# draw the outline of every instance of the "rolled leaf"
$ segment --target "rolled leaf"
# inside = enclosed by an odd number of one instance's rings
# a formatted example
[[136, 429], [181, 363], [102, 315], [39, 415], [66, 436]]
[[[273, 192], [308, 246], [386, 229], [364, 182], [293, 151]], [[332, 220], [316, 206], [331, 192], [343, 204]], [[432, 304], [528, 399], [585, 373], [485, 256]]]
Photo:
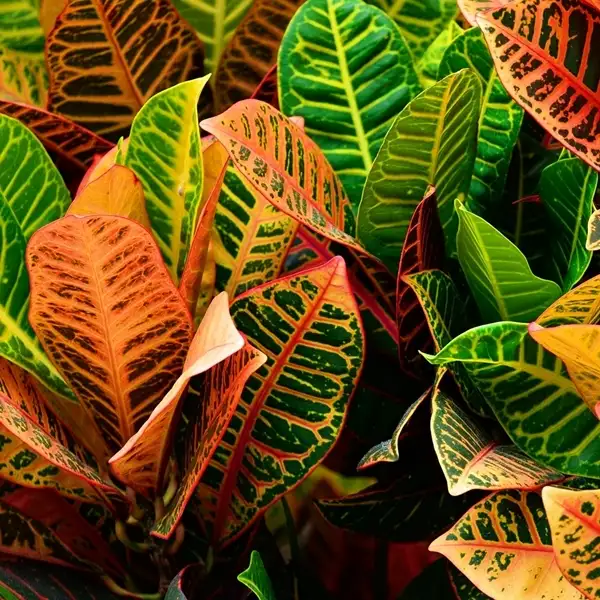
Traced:
[[46, 351], [66, 379], [95, 424], [108, 452], [116, 453], [142, 425], [181, 372], [191, 337], [191, 320], [184, 303], [173, 284], [150, 234], [140, 225], [123, 217], [107, 216], [68, 216], [45, 227], [34, 234], [28, 246], [27, 263], [31, 279], [31, 295], [30, 320]]
[[595, 324], [600, 322], [600, 275], [597, 275], [563, 295], [542, 313], [536, 322], [540, 325], [546, 327], [564, 324]]
[[[176, 84], [202, 75], [203, 49], [193, 30], [180, 16], [168, 0], [85, 0], [78, 2], [69, 2], [58, 18], [46, 42], [46, 50], [50, 81], [48, 110], [70, 119], [115, 142], [128, 131], [134, 117], [148, 99], [155, 94]], [[90, 40], [89, 31], [95, 32]]]
[[237, 576], [237, 579], [253, 592], [257, 596], [258, 600], [276, 600], [272, 584], [261, 557], [258, 551], [252, 551], [248, 568]]

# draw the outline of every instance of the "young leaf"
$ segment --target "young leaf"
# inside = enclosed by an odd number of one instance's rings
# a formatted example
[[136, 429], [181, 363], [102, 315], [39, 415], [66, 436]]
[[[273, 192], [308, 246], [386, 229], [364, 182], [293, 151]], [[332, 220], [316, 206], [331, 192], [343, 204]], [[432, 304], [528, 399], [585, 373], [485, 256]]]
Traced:
[[548, 327], [556, 325], [571, 324], [595, 324], [600, 322], [600, 275], [597, 275], [568, 292], [562, 296], [540, 315], [536, 322], [543, 327]]
[[535, 489], [549, 483], [562, 480], [563, 476], [558, 472], [540, 465], [512, 445], [502, 445], [496, 442], [473, 420], [443, 392], [437, 391], [433, 395], [432, 402], [431, 431], [434, 447], [448, 484], [449, 493], [456, 496], [474, 489], [494, 490], [511, 489]]
[[183, 21], [169, 0], [83, 0], [68, 3], [58, 19], [46, 42], [46, 49], [50, 80], [48, 110], [73, 120], [112, 141], [116, 141], [129, 130], [133, 118], [151, 96], [182, 81], [190, 80], [202, 74], [203, 49], [192, 28]]
[[456, 219], [453, 205], [455, 198], [466, 196], [475, 157], [476, 130], [481, 96], [481, 86], [476, 75], [467, 69], [447, 77], [412, 100], [396, 119], [387, 134], [367, 179], [358, 213], [357, 235], [369, 251], [383, 261], [393, 273], [397, 271], [400, 254], [413, 212], [430, 185], [435, 186], [440, 219], [445, 233], [447, 251], [452, 255], [455, 251]]
[[30, 320], [47, 353], [70, 384], [97, 427], [109, 453], [117, 452], [142, 425], [180, 373], [191, 337], [190, 317], [162, 262], [159, 251], [149, 232], [140, 225], [125, 218], [112, 216], [68, 216], [41, 229], [31, 238], [27, 252], [27, 264], [31, 279], [31, 297]]
[[174, 431], [180, 411], [180, 400], [191, 379], [207, 371], [241, 349], [244, 344], [244, 340], [235, 327], [229, 313], [227, 293], [221, 293], [210, 305], [192, 341], [180, 376], [143, 425], [110, 460], [111, 469], [118, 479], [143, 494], [157, 497], [162, 491], [164, 474]]
[[563, 473], [592, 477], [600, 477], [600, 424], [594, 415], [588, 410], [559, 360], [540, 346], [529, 336], [527, 324], [505, 322], [473, 328], [457, 337], [429, 361], [453, 370], [456, 364], [462, 364], [482, 393], [502, 426], [521, 450], [536, 460]]
[[250, 564], [247, 569], [238, 575], [237, 579], [253, 592], [257, 596], [258, 600], [276, 600], [271, 582], [259, 552], [253, 550], [250, 559]]
[[533, 274], [525, 257], [519, 249], [496, 229], [482, 218], [470, 212], [462, 206], [458, 204], [459, 225], [457, 239], [458, 258], [483, 318], [488, 322], [511, 320], [525, 322], [534, 320], [555, 300], [560, 296], [560, 289], [556, 283], [539, 278]]
[[562, 576], [553, 552], [548, 523], [541, 498], [537, 493], [514, 490], [492, 494], [469, 510], [454, 526], [450, 531], [441, 536], [430, 545], [430, 550], [443, 554], [483, 592], [494, 598], [506, 597], [521, 600], [538, 600], [542, 598], [560, 598], [564, 600], [581, 600], [581, 594]]
[[544, 169], [540, 181], [540, 195], [549, 219], [549, 229], [546, 233], [552, 236], [550, 247], [554, 275], [554, 279], [560, 282], [564, 291], [569, 291], [583, 276], [591, 260], [591, 253], [586, 247], [588, 223], [594, 207], [593, 202], [599, 175], [577, 158], [556, 161]]
[[32, 53], [13, 49], [0, 44], [0, 90], [3, 100], [22, 102], [39, 107], [44, 107], [47, 101], [48, 85], [48, 76], [43, 52]]
[[[517, 102], [553, 136], [592, 167], [600, 168], [600, 97], [598, 93], [599, 73], [591, 69], [592, 57], [597, 56], [597, 38], [591, 35], [600, 22], [600, 7], [594, 7], [588, 2], [573, 3], [569, 0], [513, 0], [497, 10], [479, 14], [476, 19], [484, 34], [502, 83]], [[546, 27], [542, 25], [542, 19], [551, 17]], [[578, 40], [574, 47], [570, 40]]]
[[282, 40], [278, 63], [281, 111], [287, 115], [298, 115], [305, 119], [306, 132], [319, 146], [338, 175], [355, 211], [358, 207], [365, 180], [386, 133], [396, 116], [421, 89], [408, 46], [392, 20], [377, 8], [367, 5], [361, 0], [308, 0], [300, 8], [291, 21]]
[[207, 77], [185, 82], [165, 90], [149, 99], [134, 118], [123, 164], [135, 173], [142, 183], [153, 233], [173, 280], [178, 282], [183, 270], [186, 258], [196, 228], [203, 188], [203, 166], [197, 108], [200, 95], [208, 79]]

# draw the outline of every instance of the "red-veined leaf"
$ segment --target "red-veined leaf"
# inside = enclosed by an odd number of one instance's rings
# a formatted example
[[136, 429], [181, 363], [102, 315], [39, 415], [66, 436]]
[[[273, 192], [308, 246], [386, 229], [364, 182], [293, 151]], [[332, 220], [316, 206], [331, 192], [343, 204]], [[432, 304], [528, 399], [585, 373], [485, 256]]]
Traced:
[[162, 261], [159, 249], [148, 231], [134, 221], [114, 216], [67, 216], [39, 230], [32, 236], [27, 251], [27, 261], [31, 282], [30, 321], [49, 356], [71, 386], [95, 423], [109, 453], [114, 455], [141, 426], [180, 374], [191, 337], [191, 318]]
[[551, 134], [565, 146], [594, 168], [600, 169], [600, 72], [593, 66], [600, 50], [600, 38], [593, 33], [600, 25], [600, 8], [570, 0], [513, 0], [498, 10], [477, 15], [477, 21], [484, 34], [501, 81], [516, 101]]
[[173, 433], [180, 411], [180, 400], [186, 389], [191, 378], [207, 371], [242, 348], [244, 341], [230, 317], [227, 294], [223, 292], [212, 301], [191, 343], [184, 365], [182, 373], [142, 427], [132, 436], [121, 450], [110, 459], [111, 470], [120, 480], [141, 493], [152, 496], [161, 492], [166, 464], [169, 454]]

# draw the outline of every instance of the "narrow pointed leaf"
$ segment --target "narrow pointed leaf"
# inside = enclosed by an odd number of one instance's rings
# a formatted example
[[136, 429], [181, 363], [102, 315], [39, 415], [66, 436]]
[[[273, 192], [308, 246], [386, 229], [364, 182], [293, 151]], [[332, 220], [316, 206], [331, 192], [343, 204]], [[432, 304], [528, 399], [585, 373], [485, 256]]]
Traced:
[[600, 322], [600, 274], [581, 284], [568, 292], [562, 296], [540, 315], [536, 322], [540, 325], [546, 327], [565, 324], [595, 324]]
[[287, 115], [296, 115], [305, 118], [305, 131], [320, 147], [342, 182], [354, 209], [358, 208], [365, 180], [387, 131], [397, 115], [422, 89], [408, 47], [392, 19], [376, 8], [365, 4], [362, 0], [308, 0], [298, 10], [287, 29], [281, 45], [278, 64], [281, 110]]
[[459, 206], [457, 210], [459, 217], [459, 226], [457, 238], [458, 258], [471, 290], [484, 320], [490, 322], [508, 320], [525, 322], [534, 320], [554, 301], [560, 296], [560, 289], [556, 283], [538, 277], [533, 274], [524, 255], [516, 246], [496, 229], [482, 218]]
[[379, 153], [367, 178], [358, 215], [357, 235], [366, 248], [385, 263], [393, 273], [397, 270], [400, 254], [413, 212], [430, 185], [435, 186], [440, 219], [444, 230], [447, 251], [452, 255], [455, 251], [455, 239], [457, 223], [453, 204], [456, 198], [466, 196], [475, 159], [476, 131], [481, 95], [481, 85], [477, 76], [468, 69], [449, 76], [420, 94], [396, 118], [384, 140]]
[[151, 96], [178, 83], [202, 75], [203, 49], [193, 30], [179, 15], [168, 0], [84, 0], [77, 2], [69, 2], [58, 18], [46, 44], [46, 49], [50, 79], [48, 110], [70, 119], [115, 142], [128, 131], [135, 115]]
[[[83, 217], [67, 216], [34, 233], [28, 248], [27, 263], [31, 279], [32, 294], [30, 320], [47, 353], [73, 388], [78, 398], [93, 419], [108, 451], [114, 454], [139, 429], [180, 373], [191, 337], [190, 317], [161, 260], [159, 251], [150, 234], [140, 225], [123, 217], [97, 216]], [[78, 306], [85, 305], [87, 311], [83, 315]], [[69, 273], [68, 280], [56, 274]]]
[[229, 314], [227, 293], [221, 293], [210, 305], [192, 341], [180, 376], [143, 425], [110, 460], [111, 469], [117, 478], [140, 493], [157, 496], [161, 494], [166, 463], [170, 455], [171, 441], [180, 411], [180, 400], [188, 385], [190, 379], [204, 373], [242, 348], [244, 341], [236, 329]]
[[132, 170], [141, 181], [145, 196], [152, 229], [166, 264], [175, 281], [179, 281], [196, 227], [202, 195], [203, 181], [203, 169], [197, 106], [200, 95], [208, 79], [207, 77], [185, 82], [161, 92], [147, 101], [134, 119], [123, 164]]
[[256, 551], [252, 551], [248, 568], [237, 576], [237, 579], [253, 592], [259, 600], [276, 600], [272, 584], [263, 562], [260, 554]]
[[0, 44], [0, 91], [3, 100], [8, 100], [18, 102], [24, 102], [42, 108], [46, 106], [48, 89], [48, 76], [43, 51], [34, 53], [13, 49]]
[[582, 600], [581, 594], [563, 577], [554, 556], [548, 523], [540, 496], [536, 492], [514, 491], [494, 493], [469, 510], [448, 533], [441, 536], [430, 545], [430, 550], [443, 554], [483, 592], [496, 599], [508, 597], [515, 600], [537, 600], [541, 598], [559, 598], [563, 600]]
[[463, 365], [488, 402], [500, 423], [520, 449], [532, 458], [563, 473], [591, 477], [600, 477], [600, 424], [584, 403], [559, 360], [536, 343], [529, 334], [527, 324], [505, 322], [473, 328], [457, 337], [430, 360], [436, 365], [445, 365], [452, 371], [457, 363]]
[[32, 52], [39, 52], [44, 50], [44, 37], [39, 18], [39, 0], [16, 0], [0, 4], [0, 44], [10, 48]]
[[[598, 88], [600, 74], [591, 67], [590, 59], [582, 58], [597, 56], [599, 39], [590, 33], [600, 24], [600, 7], [593, 7], [588, 3], [573, 3], [568, 0], [513, 0], [498, 10], [479, 14], [476, 19], [484, 34], [502, 83], [517, 102], [553, 136], [592, 167], [600, 168], [600, 95]], [[545, 15], [552, 15], [552, 19], [545, 28], [541, 25]], [[578, 39], [576, 48], [571, 46], [571, 39]]]

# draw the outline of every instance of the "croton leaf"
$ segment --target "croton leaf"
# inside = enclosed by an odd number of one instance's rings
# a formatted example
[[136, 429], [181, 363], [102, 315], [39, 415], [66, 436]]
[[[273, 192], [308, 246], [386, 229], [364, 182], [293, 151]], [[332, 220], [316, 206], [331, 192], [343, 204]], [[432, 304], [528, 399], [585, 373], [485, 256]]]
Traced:
[[[156, 405], [180, 374], [191, 337], [191, 321], [183, 300], [175, 288], [161, 259], [159, 251], [149, 232], [134, 221], [114, 216], [67, 216], [37, 231], [31, 239], [27, 251], [27, 264], [31, 279], [31, 297], [30, 320], [47, 353], [70, 385], [93, 420], [109, 454], [117, 452], [144, 423]], [[77, 306], [87, 307], [84, 315]]]
[[588, 221], [585, 248], [590, 251], [595, 251], [600, 249], [600, 210], [595, 210], [590, 216]]
[[191, 343], [181, 374], [144, 424], [110, 460], [111, 470], [120, 480], [141, 493], [149, 495], [157, 495], [161, 493], [166, 463], [169, 457], [173, 432], [180, 410], [180, 401], [191, 379], [207, 371], [241, 349], [244, 344], [244, 340], [235, 327], [229, 313], [227, 293], [223, 292], [212, 301]]
[[253, 592], [259, 600], [276, 600], [272, 584], [261, 557], [260, 553], [256, 551], [252, 551], [248, 568], [237, 576], [237, 579]]
[[341, 258], [335, 258], [324, 265], [282, 278], [241, 295], [231, 306], [231, 312], [237, 327], [253, 345], [267, 355], [267, 362], [248, 380], [237, 409], [236, 419], [232, 420], [198, 488], [202, 501], [203, 520], [214, 541], [227, 542], [239, 535], [269, 506], [298, 483], [314, 469], [332, 447], [341, 428], [348, 403], [361, 371], [363, 356], [363, 335], [359, 314]]
[[477, 125], [481, 94], [481, 85], [477, 76], [466, 69], [447, 77], [412, 100], [396, 119], [388, 132], [366, 181], [358, 216], [357, 235], [368, 250], [384, 262], [393, 273], [397, 271], [400, 254], [413, 212], [430, 185], [435, 186], [440, 219], [445, 233], [447, 251], [451, 254], [455, 253], [456, 220], [453, 203], [455, 198], [466, 196], [475, 158]]
[[461, 35], [463, 31], [456, 21], [451, 21], [446, 27], [435, 39], [427, 49], [417, 64], [417, 70], [421, 81], [424, 87], [429, 87], [439, 80], [438, 74], [441, 62], [447, 49], [457, 37]]
[[39, 18], [39, 0], [15, 0], [8, 2], [0, 3], [0, 44], [10, 48], [32, 52], [39, 52], [44, 50], [44, 37]]
[[[46, 42], [46, 50], [50, 79], [48, 110], [73, 120], [113, 141], [126, 134], [135, 115], [151, 96], [182, 81], [192, 79], [202, 74], [203, 48], [193, 29], [183, 20], [168, 0], [83, 0], [68, 3], [58, 18]], [[166, 134], [160, 141], [169, 143]], [[95, 32], [90, 40], [89, 31]]]
[[[588, 68], [591, 62], [582, 57], [597, 55], [597, 38], [590, 34], [600, 24], [600, 7], [594, 7], [588, 2], [573, 2], [569, 0], [513, 0], [497, 10], [479, 14], [476, 19], [484, 34], [502, 83], [520, 105], [549, 132], [571, 151], [595, 168], [600, 167], [600, 97], [597, 91], [600, 74]], [[550, 19], [545, 27], [541, 25], [543, 19]], [[577, 46], [570, 42], [577, 38]]]
[[503, 194], [512, 154], [515, 147], [523, 118], [523, 109], [514, 102], [501, 83], [496, 73], [493, 62], [482, 34], [478, 27], [463, 32], [451, 44], [444, 55], [439, 68], [438, 79], [468, 67], [479, 76], [483, 89], [482, 104], [477, 137], [477, 150], [473, 172], [465, 205], [469, 210], [486, 217], [492, 208], [496, 208]]
[[3, 100], [22, 102], [43, 108], [47, 102], [48, 78], [43, 52], [34, 53], [12, 49], [0, 44], [0, 91]]
[[266, 102], [278, 110], [280, 109], [278, 87], [278, 75], [277, 66], [275, 63], [265, 75], [252, 94], [251, 99], [256, 99]]
[[242, 20], [224, 50], [215, 75], [215, 103], [218, 112], [222, 112], [238, 101], [249, 98], [263, 78], [277, 61], [277, 55], [282, 38], [290, 20], [304, 0], [255, 0]]
[[474, 27], [477, 26], [476, 16], [480, 12], [499, 8], [508, 3], [508, 0], [456, 0], [462, 14], [470, 25]]
[[203, 188], [203, 166], [197, 108], [200, 95], [208, 79], [207, 77], [185, 82], [158, 93], [146, 102], [134, 119], [123, 163], [137, 175], [142, 184], [153, 232], [167, 266], [174, 280], [178, 281], [184, 268], [185, 260], [196, 228]]
[[458, 336], [430, 360], [436, 365], [445, 365], [452, 371], [457, 363], [463, 365], [486, 399], [503, 427], [521, 450], [536, 460], [561, 472], [581, 476], [600, 477], [600, 423], [587, 408], [559, 360], [536, 343], [530, 335], [526, 324], [502, 322], [474, 328]]
[[[386, 133], [396, 116], [422, 88], [408, 47], [392, 19], [374, 7], [366, 5], [362, 0], [307, 0], [293, 17], [282, 40], [278, 63], [281, 110], [287, 115], [297, 115], [304, 118], [306, 131], [322, 150], [341, 180], [355, 210], [359, 204], [365, 180]], [[315, 70], [315, 60], [320, 67]], [[324, 54], [329, 58], [322, 60]]]
[[586, 247], [588, 224], [594, 207], [593, 202], [598, 182], [598, 174], [577, 158], [556, 161], [544, 169], [540, 181], [540, 196], [548, 216], [548, 227], [545, 234], [551, 236], [552, 242], [550, 248], [553, 279], [561, 284], [564, 291], [570, 290], [582, 277], [591, 261], [591, 253]]
[[68, 0], [39, 0], [39, 20], [45, 36], [47, 37], [52, 30], [60, 13], [64, 10], [67, 4]]
[[599, 541], [600, 523], [598, 512], [600, 504], [600, 492], [596, 490], [570, 490], [553, 487], [545, 487], [542, 492], [543, 501], [552, 534], [552, 540], [556, 561], [565, 578], [587, 598], [597, 598], [600, 594], [600, 585], [596, 576], [600, 559], [596, 550]]
[[268, 104], [253, 99], [238, 103], [221, 115], [201, 122], [202, 127], [214, 135], [226, 147], [233, 162], [248, 183], [277, 208], [314, 231], [328, 238], [363, 252], [363, 248], [351, 236], [354, 230], [354, 219], [348, 198], [339, 179], [316, 144], [305, 134], [301, 128]]
[[509, 320], [526, 322], [534, 320], [555, 300], [560, 296], [560, 289], [556, 283], [538, 277], [533, 274], [527, 260], [518, 247], [482, 218], [470, 212], [463, 205], [458, 205], [459, 226], [457, 238], [458, 258], [483, 318], [488, 322], [503, 320]]
[[451, 495], [459, 495], [473, 489], [499, 490], [506, 489], [536, 489], [545, 484], [562, 480], [563, 476], [558, 472], [539, 464], [512, 445], [498, 443], [474, 420], [442, 391], [436, 390], [432, 399], [431, 431], [434, 447], [448, 484], [448, 490]]
[[483, 592], [494, 598], [508, 597], [520, 600], [537, 600], [541, 598], [559, 598], [566, 600], [581, 600], [582, 596], [562, 575], [554, 555], [548, 522], [540, 495], [534, 492], [512, 490], [492, 494], [471, 508], [449, 531], [438, 538], [430, 546], [430, 550], [443, 554]]

